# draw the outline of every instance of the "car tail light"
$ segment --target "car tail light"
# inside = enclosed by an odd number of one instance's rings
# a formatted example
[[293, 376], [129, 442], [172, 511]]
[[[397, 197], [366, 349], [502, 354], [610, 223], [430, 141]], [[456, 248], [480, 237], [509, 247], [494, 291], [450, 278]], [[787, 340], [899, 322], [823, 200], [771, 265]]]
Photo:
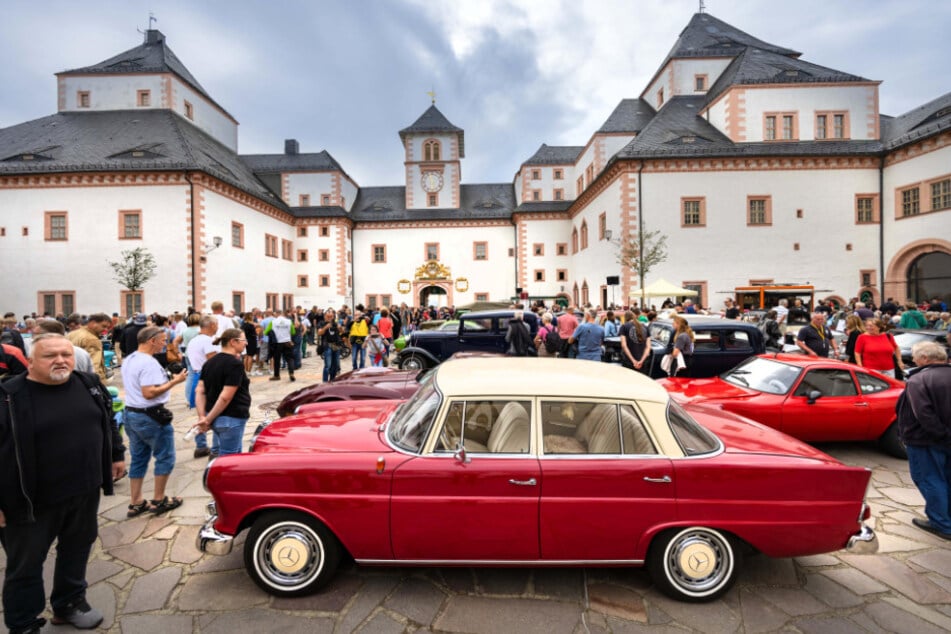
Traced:
[[864, 521], [870, 519], [871, 515], [871, 511], [868, 505], [863, 503], [862, 508], [860, 515], [860, 520]]

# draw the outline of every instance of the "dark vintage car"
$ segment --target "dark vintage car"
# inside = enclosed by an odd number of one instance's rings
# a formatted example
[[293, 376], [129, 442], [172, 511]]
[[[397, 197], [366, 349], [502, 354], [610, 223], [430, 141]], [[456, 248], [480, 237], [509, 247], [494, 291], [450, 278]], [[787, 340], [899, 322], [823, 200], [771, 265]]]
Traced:
[[693, 404], [679, 406], [657, 382], [612, 365], [560, 359], [472, 358], [444, 362], [422, 377], [418, 391], [408, 400], [309, 404], [310, 412], [275, 421], [257, 433], [248, 453], [222, 456], [209, 463], [202, 482], [214, 498], [196, 541], [200, 550], [224, 556], [233, 550], [236, 535], [245, 531], [244, 564], [253, 581], [266, 592], [279, 597], [304, 596], [331, 582], [340, 561], [350, 558], [359, 564], [402, 566], [647, 566], [658, 590], [684, 601], [710, 601], [726, 593], [739, 575], [744, 557], [751, 553], [790, 558], [847, 549], [854, 553], [875, 553], [878, 538], [863, 522], [871, 513], [864, 500], [871, 473], [867, 468], [849, 466], [791, 437], [721, 409]]
[[[696, 315], [684, 315], [695, 335], [694, 350], [691, 373], [691, 377], [710, 377], [719, 375], [752, 356], [766, 352], [763, 334], [754, 324], [748, 322]], [[673, 350], [674, 326], [672, 319], [660, 318], [648, 325], [652, 353], [648, 360], [650, 367], [648, 374], [653, 378], [664, 378], [668, 374], [660, 367], [662, 357]], [[612, 337], [605, 340], [604, 362], [620, 363], [622, 351], [619, 337]]]
[[946, 350], [950, 352], [948, 344], [948, 335], [947, 331], [928, 329], [895, 329], [890, 331], [894, 337], [901, 351], [902, 360], [906, 367], [915, 367], [911, 350], [916, 343], [928, 341], [935, 342], [943, 346]]
[[392, 367], [368, 367], [340, 374], [332, 383], [318, 383], [301, 388], [287, 395], [277, 407], [278, 415], [283, 416], [294, 414], [301, 405], [320, 402], [360, 400], [396, 400], [405, 399], [412, 395], [418, 387], [419, 370], [402, 370]]
[[[453, 330], [437, 330], [415, 331], [409, 337], [406, 345], [396, 358], [395, 363], [400, 369], [417, 370], [430, 368], [444, 361], [457, 352], [484, 352], [504, 354], [508, 346], [505, 340], [509, 322], [514, 314], [514, 310], [494, 310], [465, 313], [459, 320], [458, 327]], [[529, 326], [532, 338], [538, 331], [538, 322], [535, 314], [525, 310], [523, 319]]]

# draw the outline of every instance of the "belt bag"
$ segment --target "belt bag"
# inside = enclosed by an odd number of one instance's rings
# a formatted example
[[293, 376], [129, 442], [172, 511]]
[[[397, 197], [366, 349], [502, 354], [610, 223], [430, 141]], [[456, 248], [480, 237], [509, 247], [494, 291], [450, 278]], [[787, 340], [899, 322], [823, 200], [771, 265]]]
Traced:
[[173, 420], [173, 412], [163, 405], [158, 405], [152, 407], [146, 408], [145, 413], [157, 423], [163, 426], [171, 424]]

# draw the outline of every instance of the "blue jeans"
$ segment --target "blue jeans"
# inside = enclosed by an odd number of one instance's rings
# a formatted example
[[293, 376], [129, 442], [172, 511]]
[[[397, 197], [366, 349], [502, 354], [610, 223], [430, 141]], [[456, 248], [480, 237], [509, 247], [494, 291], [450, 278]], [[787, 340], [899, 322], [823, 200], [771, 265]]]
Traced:
[[189, 366], [189, 370], [186, 381], [186, 396], [188, 408], [191, 409], [195, 408], [196, 404], [196, 396], [197, 386], [200, 375], [200, 371], [192, 370]]
[[219, 445], [218, 453], [222, 456], [232, 454], [242, 453], [242, 443], [245, 427], [248, 419], [224, 416], [218, 416], [213, 422], [212, 427]]
[[353, 342], [352, 345], [351, 352], [352, 366], [353, 370], [361, 369], [365, 367], [365, 352], [363, 344]]
[[908, 457], [910, 475], [925, 500], [925, 514], [930, 522], [938, 531], [951, 535], [951, 448], [936, 446], [914, 446], [908, 445], [906, 449]]
[[43, 563], [46, 559], [53, 541], [57, 540], [56, 557], [50, 601], [54, 612], [63, 612], [70, 603], [85, 597], [87, 560], [98, 533], [98, 509], [100, 492], [97, 488], [91, 493], [72, 497], [54, 506], [35, 511], [35, 523], [10, 523], [0, 531], [0, 537], [7, 559], [3, 587], [4, 623], [10, 630], [24, 629], [35, 623], [45, 608], [46, 601], [43, 577]]
[[145, 477], [151, 457], [155, 458], [154, 474], [158, 476], [170, 474], [175, 464], [174, 430], [172, 425], [160, 425], [146, 414], [138, 412], [131, 412], [127, 407], [124, 411], [125, 417], [125, 429], [129, 439], [130, 459], [129, 478], [134, 479], [140, 479]]
[[324, 366], [322, 378], [325, 383], [334, 379], [340, 371], [340, 356], [339, 351], [335, 351], [331, 349], [330, 345], [327, 345], [323, 355], [324, 361]]

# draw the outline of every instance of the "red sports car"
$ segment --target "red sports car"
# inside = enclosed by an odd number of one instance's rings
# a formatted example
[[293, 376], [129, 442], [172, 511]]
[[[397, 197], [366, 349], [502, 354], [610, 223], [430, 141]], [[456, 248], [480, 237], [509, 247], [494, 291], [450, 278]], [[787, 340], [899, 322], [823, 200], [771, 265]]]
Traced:
[[848, 466], [793, 438], [720, 409], [675, 403], [653, 380], [614, 365], [562, 359], [474, 358], [446, 361], [421, 379], [419, 388], [408, 401], [365, 401], [316, 405], [312, 412], [275, 421], [257, 434], [249, 453], [219, 457], [208, 464], [203, 481], [214, 499], [196, 542], [201, 550], [217, 554], [230, 552], [236, 535], [247, 528], [244, 556], [246, 570], [262, 589], [280, 597], [309, 593], [330, 581], [343, 554], [367, 565], [647, 566], [659, 589], [680, 600], [707, 602], [725, 593], [735, 581], [745, 554], [755, 550], [774, 557], [793, 557], [847, 549], [858, 553], [877, 550], [876, 534], [862, 522], [870, 516], [864, 498], [870, 477], [869, 469]]
[[753, 357], [718, 377], [703, 379], [672, 378], [659, 380], [677, 402], [712, 405], [756, 421], [804, 441], [877, 441], [883, 451], [896, 457], [907, 458], [906, 452], [898, 437], [895, 408], [896, 402], [904, 387], [903, 383], [864, 368], [831, 359], [817, 359], [800, 355], [776, 354]]
[[421, 370], [400, 370], [393, 367], [369, 367], [341, 374], [332, 383], [319, 383], [304, 387], [287, 395], [278, 406], [277, 411], [280, 416], [287, 416], [296, 413], [300, 405], [330, 401], [371, 400], [400, 400], [408, 398], [418, 389], [417, 377], [421, 374]]

